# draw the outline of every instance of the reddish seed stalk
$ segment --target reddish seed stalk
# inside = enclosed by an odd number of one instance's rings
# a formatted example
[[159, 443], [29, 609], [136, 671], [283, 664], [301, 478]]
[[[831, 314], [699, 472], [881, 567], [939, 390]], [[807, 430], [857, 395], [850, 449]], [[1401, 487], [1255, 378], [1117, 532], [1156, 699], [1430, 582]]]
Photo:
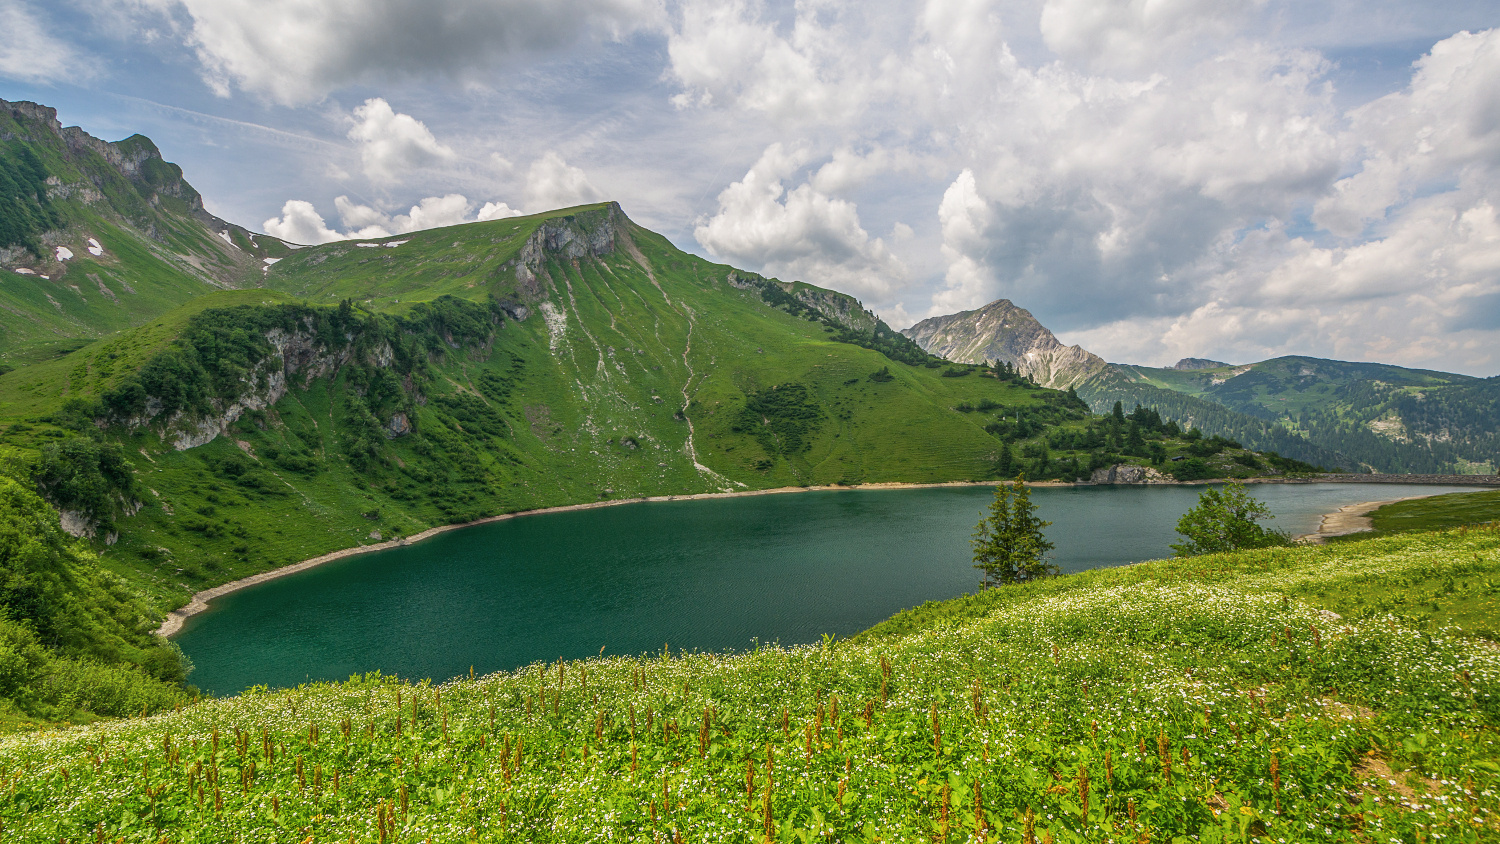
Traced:
[[1083, 823], [1087, 823], [1089, 812], [1090, 789], [1089, 772], [1086, 765], [1080, 765], [1078, 771], [1078, 791], [1081, 809], [1081, 819]]

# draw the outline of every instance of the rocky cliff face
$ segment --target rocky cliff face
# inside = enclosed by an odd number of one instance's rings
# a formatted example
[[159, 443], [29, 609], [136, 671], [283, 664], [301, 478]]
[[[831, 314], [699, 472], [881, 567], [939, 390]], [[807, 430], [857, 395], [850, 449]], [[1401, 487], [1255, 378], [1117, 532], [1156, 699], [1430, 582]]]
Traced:
[[901, 332], [929, 353], [961, 363], [1006, 362], [1040, 385], [1056, 389], [1066, 389], [1079, 384], [1106, 368], [1105, 360], [1077, 346], [1065, 346], [1029, 312], [1002, 298], [977, 310], [924, 320]]
[[[116, 142], [102, 141], [78, 127], [63, 127], [54, 109], [37, 103], [0, 101], [0, 142], [13, 141], [47, 169], [46, 201], [59, 205], [77, 204], [121, 221], [158, 245], [180, 251], [183, 224], [192, 229], [200, 247], [184, 267], [216, 287], [236, 286], [243, 281], [253, 281], [266, 269], [262, 259], [286, 254], [285, 243], [266, 235], [257, 235], [208, 213], [200, 193], [186, 181], [181, 167], [165, 160], [153, 140], [137, 134]], [[49, 255], [27, 255], [28, 249], [0, 241], [0, 265], [45, 262]], [[38, 241], [49, 246], [66, 245], [81, 256], [85, 244], [62, 231], [36, 232]], [[66, 225], [75, 221], [65, 212], [58, 221]], [[14, 209], [0, 208], [0, 216], [12, 213]]]
[[98, 189], [103, 187], [97, 174], [89, 174], [88, 157], [94, 153], [119, 175], [130, 181], [149, 204], [157, 206], [162, 195], [183, 200], [195, 216], [201, 216], [204, 223], [221, 222], [204, 211], [201, 195], [185, 181], [180, 167], [164, 160], [157, 146], [146, 136], [135, 135], [118, 142], [108, 142], [92, 136], [80, 128], [62, 126], [53, 108], [29, 102], [11, 102], [0, 99], [0, 111], [8, 114], [11, 129], [0, 132], [0, 141], [17, 140], [34, 144], [47, 144], [60, 140], [67, 151], [67, 158], [85, 174], [94, 176], [94, 184], [71, 182], [53, 176], [48, 181], [50, 199], [79, 198], [91, 204], [102, 202], [109, 197]]
[[834, 291], [796, 283], [776, 282], [787, 292], [799, 301], [835, 323], [855, 332], [868, 334], [875, 331], [878, 319], [873, 313], [863, 308], [862, 304], [851, 296]]
[[[533, 301], [542, 298], [540, 277], [547, 255], [556, 255], [575, 260], [587, 255], [602, 256], [613, 251], [622, 236], [628, 220], [618, 203], [611, 202], [601, 209], [594, 209], [546, 220], [525, 242], [515, 258], [506, 263], [513, 268], [521, 295]], [[513, 318], [523, 319], [531, 312], [526, 307], [504, 302], [503, 306]]]
[[1173, 479], [1166, 476], [1154, 468], [1127, 464], [1117, 464], [1112, 466], [1093, 470], [1089, 482], [1098, 485], [1130, 485], [1176, 483]]
[[[149, 428], [179, 451], [207, 444], [228, 430], [246, 411], [267, 409], [281, 399], [298, 376], [304, 389], [316, 378], [331, 376], [350, 359], [349, 346], [332, 349], [325, 340], [318, 337], [309, 320], [293, 333], [274, 328], [264, 335], [274, 351], [273, 355], [259, 362], [245, 377], [243, 391], [232, 400], [214, 399], [212, 413], [200, 414], [180, 410], [163, 417], [161, 401], [150, 398], [143, 414], [128, 421], [127, 427], [132, 429]], [[370, 364], [380, 366], [389, 366], [390, 346], [382, 344], [371, 355]]]

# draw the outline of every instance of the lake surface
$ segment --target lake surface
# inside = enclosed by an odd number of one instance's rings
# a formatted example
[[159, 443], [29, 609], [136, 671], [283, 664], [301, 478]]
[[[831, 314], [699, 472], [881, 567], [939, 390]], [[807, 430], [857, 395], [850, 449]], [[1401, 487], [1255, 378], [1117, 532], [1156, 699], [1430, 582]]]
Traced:
[[[968, 538], [994, 493], [990, 487], [827, 491], [710, 500], [634, 503], [599, 509], [524, 517], [446, 533], [410, 546], [351, 557], [225, 596], [188, 622], [176, 641], [197, 666], [189, 680], [205, 690], [229, 695], [253, 685], [288, 686], [378, 669], [412, 679], [511, 669], [537, 661], [662, 650], [744, 650], [759, 642], [797, 644], [856, 633], [909, 606], [975, 591], [979, 583]], [[1176, 522], [1196, 502], [1201, 486], [1047, 488], [1032, 490], [1040, 515], [1054, 523], [1045, 533], [1057, 546], [1052, 558], [1065, 573], [1170, 556]], [[1317, 484], [1250, 486], [1276, 517], [1271, 526], [1296, 534], [1315, 531], [1320, 515], [1354, 502], [1478, 489], [1474, 487]]]

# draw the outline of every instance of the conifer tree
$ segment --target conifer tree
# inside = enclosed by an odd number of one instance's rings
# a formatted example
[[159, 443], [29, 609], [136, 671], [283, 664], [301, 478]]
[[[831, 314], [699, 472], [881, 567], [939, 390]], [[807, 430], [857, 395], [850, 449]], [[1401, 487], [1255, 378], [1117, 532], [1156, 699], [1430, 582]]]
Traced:
[[1038, 518], [1022, 478], [1018, 475], [1009, 487], [1004, 484], [997, 485], [988, 516], [981, 519], [973, 536], [975, 566], [984, 572], [983, 587], [989, 588], [1001, 585], [1024, 582], [1057, 574], [1057, 567], [1047, 562], [1044, 555], [1056, 546], [1044, 538], [1043, 529], [1052, 523]]
[[1014, 467], [1014, 456], [1009, 443], [1002, 441], [1001, 448], [996, 461], [996, 475], [1002, 478], [1010, 474]]

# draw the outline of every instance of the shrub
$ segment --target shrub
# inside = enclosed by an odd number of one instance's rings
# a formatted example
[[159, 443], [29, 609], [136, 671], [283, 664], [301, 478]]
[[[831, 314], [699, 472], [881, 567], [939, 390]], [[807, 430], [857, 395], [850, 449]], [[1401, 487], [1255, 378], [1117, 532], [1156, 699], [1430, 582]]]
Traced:
[[1188, 541], [1170, 546], [1178, 556], [1192, 556], [1288, 544], [1286, 535], [1262, 527], [1258, 522], [1273, 518], [1264, 504], [1251, 497], [1242, 484], [1230, 483], [1222, 489], [1208, 488], [1201, 493], [1198, 504], [1181, 518], [1176, 531]]

